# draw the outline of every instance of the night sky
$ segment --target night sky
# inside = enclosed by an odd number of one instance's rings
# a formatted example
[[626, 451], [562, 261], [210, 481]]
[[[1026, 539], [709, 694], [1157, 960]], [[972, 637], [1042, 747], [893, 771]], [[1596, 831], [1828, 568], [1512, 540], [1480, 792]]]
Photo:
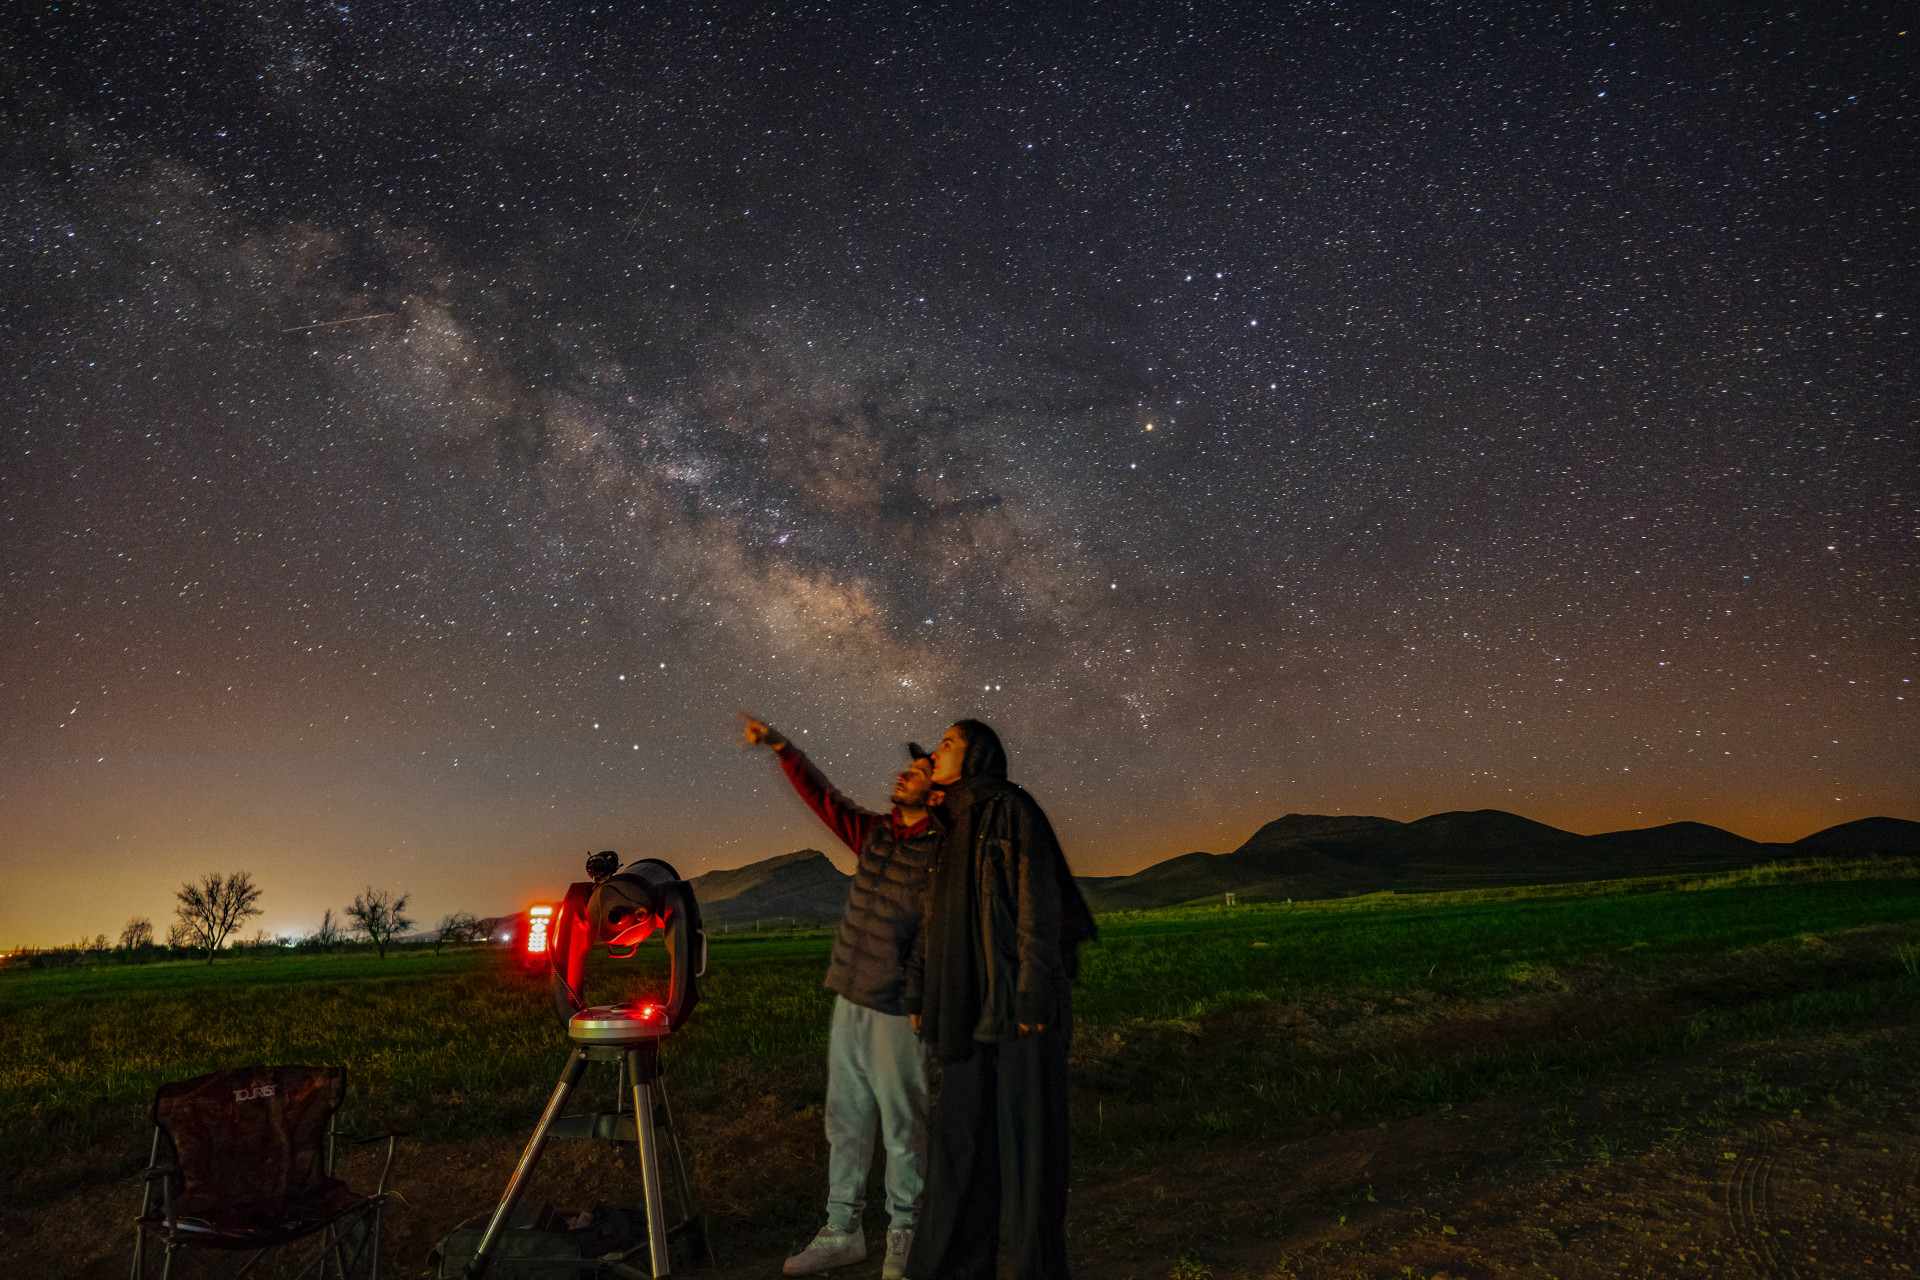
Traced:
[[65, 943], [149, 914], [164, 935], [175, 885], [206, 870], [251, 869], [273, 933], [302, 932], [368, 882], [413, 893], [417, 917], [508, 911], [573, 879], [589, 848], [668, 857], [689, 874], [814, 845], [848, 861], [762, 757], [736, 747], [738, 706], [791, 732], [855, 798], [880, 806], [903, 743], [967, 715], [994, 722], [1082, 874], [1117, 874], [1190, 849], [1228, 850], [1285, 812], [1418, 815], [1495, 806], [1586, 833], [1691, 818], [1777, 841], [1876, 813], [1917, 819], [1915, 321], [1920, 149], [1912, 9], [1896, 4], [1645, 6], [1417, 4], [703, 7], [503, 3], [7, 6], [0, 255], [0, 945]]

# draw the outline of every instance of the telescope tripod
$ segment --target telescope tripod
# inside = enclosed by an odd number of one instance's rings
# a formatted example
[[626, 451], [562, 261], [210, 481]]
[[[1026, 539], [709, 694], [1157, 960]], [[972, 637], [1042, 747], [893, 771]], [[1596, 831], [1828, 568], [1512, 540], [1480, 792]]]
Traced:
[[[645, 1203], [649, 1273], [643, 1273], [626, 1264], [642, 1247], [600, 1260], [600, 1266], [616, 1275], [642, 1279], [670, 1275], [668, 1240], [677, 1234], [689, 1237], [696, 1252], [704, 1252], [704, 1224], [693, 1199], [659, 1068], [659, 1039], [650, 1037], [623, 1043], [576, 1043], [551, 1097], [464, 1273], [472, 1280], [485, 1276], [503, 1231], [540, 1158], [549, 1137], [585, 1138], [616, 1142], [633, 1141], [637, 1145]], [[621, 1079], [615, 1111], [562, 1114], [589, 1061], [618, 1063]], [[662, 1150], [664, 1139], [682, 1220], [670, 1226], [666, 1218]]]

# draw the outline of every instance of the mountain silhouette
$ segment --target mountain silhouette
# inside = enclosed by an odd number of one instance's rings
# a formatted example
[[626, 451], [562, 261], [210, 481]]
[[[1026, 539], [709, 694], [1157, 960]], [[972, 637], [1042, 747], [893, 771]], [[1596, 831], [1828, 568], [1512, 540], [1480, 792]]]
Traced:
[[1920, 856], [1920, 823], [1886, 817], [1871, 817], [1834, 826], [1803, 838], [1789, 847], [1799, 853], [1812, 853], [1817, 856], [1838, 857], [1884, 855]]
[[1920, 854], [1920, 823], [1883, 817], [1842, 824], [1789, 844], [1759, 843], [1706, 824], [1688, 821], [1584, 837], [1501, 810], [1443, 812], [1406, 823], [1384, 818], [1291, 814], [1263, 825], [1246, 842], [1230, 853], [1191, 852], [1125, 876], [1078, 878], [1095, 911], [1128, 910], [1200, 902], [1232, 891], [1244, 901], [1343, 896], [1389, 889], [1414, 891], [1551, 883], [1744, 868], [1771, 860]]
[[[1500, 809], [1444, 812], [1408, 822], [1378, 817], [1291, 814], [1267, 823], [1230, 853], [1191, 852], [1124, 876], [1078, 877], [1090, 905], [1098, 913], [1204, 902], [1232, 891], [1244, 902], [1347, 896], [1390, 889], [1412, 891], [1541, 884], [1740, 869], [1771, 861], [1882, 856], [1920, 856], [1920, 822], [1878, 816], [1841, 824], [1790, 843], [1761, 843], [1707, 824], [1686, 821], [1583, 837]], [[849, 881], [820, 850], [805, 849], [731, 869], [710, 871], [691, 880], [706, 922], [723, 927], [761, 922], [832, 923], [841, 918]]]
[[829, 923], [839, 921], [845, 905], [850, 877], [837, 869], [823, 852], [807, 848], [733, 869], [710, 871], [689, 881], [700, 904], [703, 922], [710, 925], [752, 925], [756, 922], [792, 921], [796, 923]]

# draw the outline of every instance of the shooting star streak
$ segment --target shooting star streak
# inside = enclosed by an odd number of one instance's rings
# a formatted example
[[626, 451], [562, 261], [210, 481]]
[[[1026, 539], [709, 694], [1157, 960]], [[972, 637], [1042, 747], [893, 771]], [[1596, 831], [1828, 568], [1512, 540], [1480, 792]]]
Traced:
[[318, 322], [311, 324], [283, 329], [283, 333], [295, 332], [315, 328], [339, 325], [378, 318], [386, 318], [398, 313], [379, 313], [330, 321]]

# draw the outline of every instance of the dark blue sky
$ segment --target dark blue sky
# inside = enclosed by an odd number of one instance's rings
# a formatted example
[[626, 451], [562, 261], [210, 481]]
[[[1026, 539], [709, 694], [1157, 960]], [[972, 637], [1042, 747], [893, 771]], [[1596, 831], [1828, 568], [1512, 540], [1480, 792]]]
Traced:
[[8, 10], [8, 195], [0, 209], [0, 840], [6, 845], [0, 943], [55, 942], [170, 913], [171, 887], [200, 871], [247, 866], [266, 885], [267, 928], [296, 932], [369, 881], [412, 892], [422, 914], [501, 911], [572, 877], [586, 848], [669, 856], [691, 872], [828, 842], [763, 761], [734, 751], [732, 709], [744, 704], [800, 735], [851, 793], [877, 805], [902, 741], [971, 714], [998, 724], [1082, 872], [1117, 873], [1190, 848], [1227, 849], [1280, 813], [1505, 808], [1584, 832], [1694, 817], [1774, 840], [1877, 812], [1917, 818], [1914, 704], [1914, 37], [1894, 5], [1728, 6], [1666, 18], [1608, 6], [1072, 6], [1010, 14], [913, 7], [491, 5], [262, 5], [194, 18], [175, 6]]

